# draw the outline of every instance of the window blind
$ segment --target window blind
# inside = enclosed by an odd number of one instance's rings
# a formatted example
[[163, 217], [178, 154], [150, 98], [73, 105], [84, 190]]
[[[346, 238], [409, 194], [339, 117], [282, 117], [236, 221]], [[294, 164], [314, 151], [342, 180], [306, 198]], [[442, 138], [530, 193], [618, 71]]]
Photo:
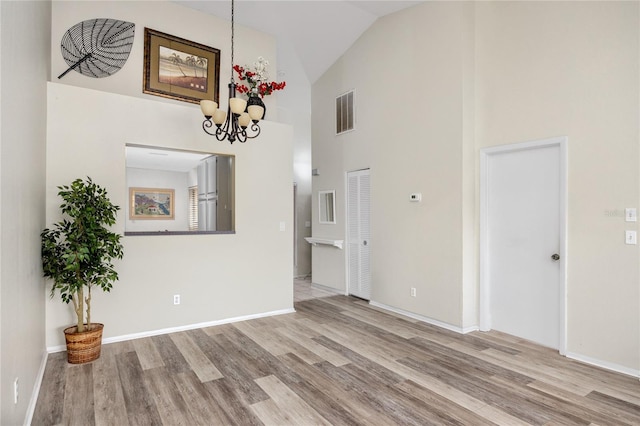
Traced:
[[197, 186], [189, 187], [189, 231], [198, 231], [198, 201]]

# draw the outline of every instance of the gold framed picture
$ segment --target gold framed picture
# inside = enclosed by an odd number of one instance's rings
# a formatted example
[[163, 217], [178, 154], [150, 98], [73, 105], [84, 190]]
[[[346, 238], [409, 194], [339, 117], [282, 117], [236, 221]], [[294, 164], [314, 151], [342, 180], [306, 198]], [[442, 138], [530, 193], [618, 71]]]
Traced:
[[130, 194], [129, 215], [130, 220], [145, 219], [160, 219], [173, 220], [175, 211], [174, 204], [174, 199], [175, 189], [144, 188], [130, 187], [129, 196]]
[[203, 99], [219, 101], [219, 84], [220, 50], [151, 29], [145, 27], [144, 36], [145, 41], [144, 58], [143, 93], [194, 103], [198, 103]]

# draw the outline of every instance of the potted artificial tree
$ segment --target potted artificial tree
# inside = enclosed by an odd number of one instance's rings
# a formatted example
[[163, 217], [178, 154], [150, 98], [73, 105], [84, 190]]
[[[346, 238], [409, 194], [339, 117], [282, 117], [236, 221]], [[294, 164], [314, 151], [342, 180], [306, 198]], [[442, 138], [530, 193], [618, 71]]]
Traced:
[[64, 200], [60, 207], [64, 218], [49, 229], [44, 229], [41, 234], [42, 248], [42, 261], [44, 276], [53, 280], [51, 298], [58, 289], [63, 302], [67, 303], [72, 302], [77, 319], [77, 324], [64, 330], [67, 346], [68, 362], [76, 364], [93, 361], [100, 356], [103, 325], [91, 322], [91, 291], [94, 286], [98, 286], [104, 291], [110, 291], [113, 282], [117, 281], [118, 275], [112, 263], [115, 258], [121, 259], [123, 255], [123, 248], [120, 241], [121, 235], [111, 232], [107, 227], [115, 224], [118, 207], [110, 202], [105, 189], [96, 184], [89, 177], [85, 180], [77, 179], [68, 186], [59, 186], [58, 195]]

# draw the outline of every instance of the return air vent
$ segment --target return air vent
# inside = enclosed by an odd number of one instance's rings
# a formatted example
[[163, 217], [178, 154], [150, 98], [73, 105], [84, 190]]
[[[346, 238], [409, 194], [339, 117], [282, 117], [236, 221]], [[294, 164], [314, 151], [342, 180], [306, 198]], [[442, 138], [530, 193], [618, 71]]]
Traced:
[[354, 91], [352, 90], [336, 98], [336, 134], [340, 134], [354, 130]]

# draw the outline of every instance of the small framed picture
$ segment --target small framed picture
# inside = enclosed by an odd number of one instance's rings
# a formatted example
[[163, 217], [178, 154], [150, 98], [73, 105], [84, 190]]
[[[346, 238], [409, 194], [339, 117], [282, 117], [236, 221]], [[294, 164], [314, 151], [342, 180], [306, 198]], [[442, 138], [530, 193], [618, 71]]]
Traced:
[[145, 41], [144, 58], [143, 93], [194, 103], [198, 103], [203, 99], [219, 101], [219, 81], [220, 53], [218, 49], [180, 38], [151, 29], [145, 27], [144, 36]]
[[142, 188], [130, 187], [130, 194], [129, 217], [131, 220], [144, 219], [161, 219], [174, 220], [174, 189]]

